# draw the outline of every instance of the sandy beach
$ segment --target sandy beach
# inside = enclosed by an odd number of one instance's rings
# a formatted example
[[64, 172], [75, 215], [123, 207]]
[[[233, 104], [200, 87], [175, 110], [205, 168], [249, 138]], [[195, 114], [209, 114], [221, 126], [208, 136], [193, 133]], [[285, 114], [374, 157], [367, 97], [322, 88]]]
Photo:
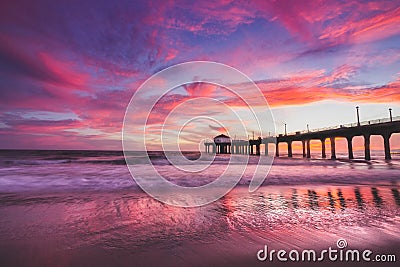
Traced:
[[[180, 208], [167, 206], [154, 200], [143, 193], [133, 193], [129, 191], [97, 192], [82, 192], [47, 194], [2, 194], [0, 198], [0, 237], [2, 241], [0, 247], [0, 259], [3, 266], [172, 266], [220, 266], [224, 265], [243, 266], [272, 264], [256, 260], [256, 253], [266, 245], [274, 249], [312, 249], [319, 250], [334, 246], [339, 238], [345, 238], [351, 248], [370, 249], [376, 253], [399, 254], [400, 218], [399, 200], [392, 195], [398, 188], [392, 186], [372, 188], [368, 186], [322, 186], [307, 187], [274, 186], [262, 188], [254, 194], [249, 194], [246, 187], [237, 188], [218, 202], [199, 208]], [[357, 191], [362, 196], [361, 200], [356, 197]], [[378, 192], [379, 198], [374, 197], [373, 192]]]

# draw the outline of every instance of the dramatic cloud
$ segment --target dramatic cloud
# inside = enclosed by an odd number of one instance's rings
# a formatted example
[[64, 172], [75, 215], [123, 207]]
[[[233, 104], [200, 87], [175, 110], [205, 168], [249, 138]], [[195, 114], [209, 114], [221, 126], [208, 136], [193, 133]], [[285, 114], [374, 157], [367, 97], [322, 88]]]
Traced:
[[[400, 45], [400, 4], [395, 1], [285, 1], [220, 1], [213, 3], [185, 1], [83, 1], [18, 0], [1, 2], [0, 10], [0, 148], [89, 148], [120, 149], [120, 134], [126, 107], [133, 93], [151, 75], [174, 64], [194, 60], [213, 60], [233, 66], [253, 78], [272, 107], [304, 105], [324, 100], [336, 100], [344, 102], [381, 103], [400, 103], [399, 89]], [[188, 100], [201, 97], [214, 98], [239, 109], [246, 105], [243, 101], [232, 96], [228, 91], [209, 84], [196, 83], [186, 85], [160, 99], [149, 118], [149, 127], [156, 132], [169, 113]], [[179, 112], [186, 116], [198, 114], [223, 117], [227, 113], [206, 105], [200, 106], [193, 105]], [[185, 142], [190, 142], [202, 135], [201, 131], [213, 133], [221, 131], [220, 127], [208, 122], [202, 126], [185, 129], [192, 133], [184, 137]], [[167, 130], [172, 132], [183, 120], [169, 121]], [[224, 119], [233, 129], [235, 122], [228, 117]], [[259, 96], [245, 95], [250, 100]], [[137, 118], [148, 115], [137, 113]], [[143, 132], [143, 127], [138, 127], [138, 133]], [[149, 104], [144, 100], [142, 106]], [[245, 87], [249, 85], [231, 85]]]

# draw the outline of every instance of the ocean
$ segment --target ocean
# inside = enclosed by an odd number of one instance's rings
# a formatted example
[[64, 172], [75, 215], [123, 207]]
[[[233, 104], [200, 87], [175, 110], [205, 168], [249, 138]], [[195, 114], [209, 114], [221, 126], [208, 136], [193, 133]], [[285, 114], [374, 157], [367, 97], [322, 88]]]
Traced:
[[[400, 160], [385, 161], [382, 155], [376, 152], [372, 161], [356, 160], [330, 160], [317, 158], [305, 159], [298, 155], [291, 159], [283, 157], [276, 158], [267, 177], [260, 188], [253, 193], [249, 193], [248, 187], [258, 160], [258, 156], [250, 156], [249, 163], [237, 186], [225, 196], [211, 204], [194, 208], [182, 208], [164, 204], [147, 195], [132, 179], [122, 151], [58, 151], [2, 150], [0, 156], [0, 258], [1, 266], [234, 266], [259, 266], [272, 264], [257, 260], [257, 252], [266, 245], [272, 249], [312, 249], [319, 251], [329, 247], [336, 247], [337, 239], [346, 239], [349, 248], [370, 249], [375, 253], [394, 254], [399, 261], [400, 227]], [[217, 175], [223, 172], [229, 161], [229, 155], [216, 155], [211, 167], [200, 173], [186, 173], [172, 165], [162, 152], [149, 152], [150, 160], [158, 171], [166, 175], [171, 183], [187, 186], [201, 186], [214, 181]], [[203, 154], [197, 152], [184, 152], [185, 157], [201, 166]], [[128, 163], [145, 168], [144, 158], [132, 152]], [[335, 266], [336, 262], [324, 261], [325, 265]], [[379, 263], [379, 266], [394, 265], [397, 263]], [[291, 263], [297, 266], [309, 263]], [[342, 262], [351, 265], [355, 262]]]

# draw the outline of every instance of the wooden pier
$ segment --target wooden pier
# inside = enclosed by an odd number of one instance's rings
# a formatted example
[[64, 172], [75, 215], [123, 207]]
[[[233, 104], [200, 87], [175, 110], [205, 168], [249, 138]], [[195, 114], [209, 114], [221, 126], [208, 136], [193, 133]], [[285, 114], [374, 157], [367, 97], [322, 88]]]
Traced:
[[[326, 158], [326, 151], [325, 140], [330, 139], [331, 159], [336, 159], [336, 151], [335, 138], [343, 138], [347, 139], [348, 159], [354, 159], [352, 141], [355, 136], [362, 136], [364, 139], [364, 156], [366, 160], [371, 160], [370, 145], [370, 139], [372, 135], [378, 135], [383, 137], [384, 145], [385, 159], [391, 159], [390, 144], [390, 139], [393, 133], [400, 133], [400, 117], [390, 118], [346, 125], [342, 125], [309, 131], [305, 131], [288, 134], [282, 134], [275, 136], [246, 140], [232, 140], [224, 144], [227, 148], [224, 153], [229, 154], [241, 154], [260, 155], [260, 148], [263, 143], [265, 148], [264, 154], [268, 156], [268, 144], [275, 144], [275, 156], [279, 158], [279, 143], [287, 143], [288, 157], [293, 157], [292, 147], [292, 143], [296, 141], [302, 142], [302, 147], [303, 157], [307, 158], [311, 158], [311, 149], [310, 144], [311, 140], [319, 140], [321, 143], [321, 154], [322, 158]], [[220, 153], [218, 142], [205, 142], [206, 153]]]

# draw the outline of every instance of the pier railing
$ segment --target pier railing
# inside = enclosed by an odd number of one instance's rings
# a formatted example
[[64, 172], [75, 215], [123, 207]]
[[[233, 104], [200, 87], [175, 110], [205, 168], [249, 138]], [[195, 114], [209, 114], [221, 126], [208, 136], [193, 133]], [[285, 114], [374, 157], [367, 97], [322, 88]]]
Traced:
[[[345, 124], [327, 127], [319, 128], [308, 130], [298, 131], [290, 133], [287, 134], [289, 135], [303, 134], [307, 133], [318, 132], [324, 131], [337, 129], [354, 127], [358, 126], [358, 123], [348, 123], [350, 124]], [[400, 116], [396, 116], [391, 119], [389, 118], [385, 118], [372, 120], [364, 121], [360, 122], [360, 126], [370, 125], [384, 123], [394, 121], [400, 121]]]

